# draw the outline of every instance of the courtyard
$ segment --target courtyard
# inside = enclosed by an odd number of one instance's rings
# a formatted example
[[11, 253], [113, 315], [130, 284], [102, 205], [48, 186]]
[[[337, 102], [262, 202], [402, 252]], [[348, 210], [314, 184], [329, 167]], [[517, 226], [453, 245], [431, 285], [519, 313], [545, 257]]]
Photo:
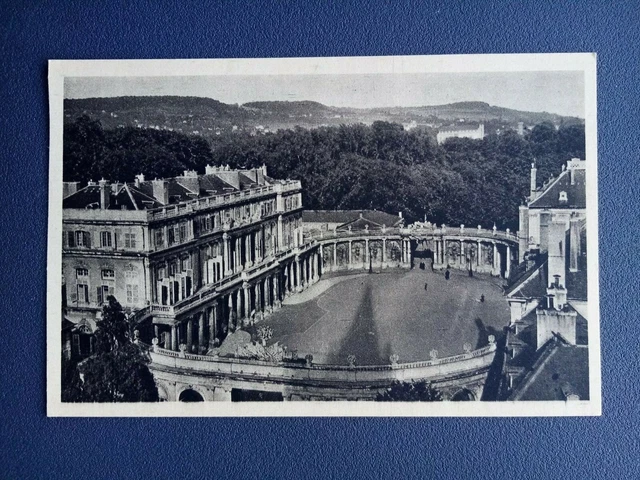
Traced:
[[[315, 363], [330, 364], [347, 364], [348, 355], [355, 355], [357, 365], [374, 365], [389, 364], [391, 354], [398, 354], [400, 363], [429, 360], [431, 351], [435, 350], [439, 358], [464, 353], [465, 347], [475, 349], [488, 345], [488, 335], [500, 335], [509, 318], [509, 310], [497, 279], [477, 274], [470, 278], [465, 272], [452, 270], [450, 279], [446, 280], [443, 273], [428, 269], [397, 272], [347, 275], [325, 278], [305, 291], [288, 298], [281, 309], [260, 324], [272, 327], [273, 333], [270, 344], [277, 342], [287, 347], [289, 351], [296, 350], [300, 358], [311, 353]], [[479, 301], [484, 294], [484, 302]]]

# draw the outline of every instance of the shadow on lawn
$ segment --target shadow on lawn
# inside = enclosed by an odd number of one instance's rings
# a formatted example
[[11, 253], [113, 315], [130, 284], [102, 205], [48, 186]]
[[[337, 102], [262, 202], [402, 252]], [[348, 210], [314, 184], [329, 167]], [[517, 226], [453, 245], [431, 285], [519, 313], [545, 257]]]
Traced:
[[387, 343], [384, 349], [380, 348], [378, 341], [379, 334], [375, 324], [374, 317], [373, 295], [371, 285], [367, 283], [365, 287], [365, 291], [355, 315], [351, 322], [351, 325], [344, 339], [333, 356], [338, 364], [348, 364], [347, 356], [352, 355], [356, 356], [356, 365], [382, 365], [390, 363], [389, 357], [391, 353], [389, 343]]

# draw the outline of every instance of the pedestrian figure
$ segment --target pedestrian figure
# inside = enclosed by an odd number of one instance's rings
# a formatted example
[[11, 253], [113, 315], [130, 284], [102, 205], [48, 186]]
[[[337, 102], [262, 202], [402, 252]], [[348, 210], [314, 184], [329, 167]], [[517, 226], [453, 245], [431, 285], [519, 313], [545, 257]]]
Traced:
[[449, 280], [450, 276], [450, 271], [447, 269], [445, 272], [445, 279], [448, 280]]
[[428, 288], [428, 283], [425, 282], [424, 289], [426, 292]]
[[480, 302], [483, 303], [484, 303], [485, 299], [485, 297], [483, 293], [480, 298]]

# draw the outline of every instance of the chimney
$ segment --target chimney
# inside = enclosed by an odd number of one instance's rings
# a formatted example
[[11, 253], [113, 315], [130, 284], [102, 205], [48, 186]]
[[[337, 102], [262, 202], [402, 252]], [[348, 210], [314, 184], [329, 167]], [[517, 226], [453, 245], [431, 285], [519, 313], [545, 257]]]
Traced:
[[143, 175], [142, 173], [135, 176], [135, 186], [138, 187], [145, 181], [144, 173]]
[[111, 190], [108, 182], [103, 178], [98, 182], [99, 186], [100, 196], [100, 209], [108, 209], [110, 204]]
[[215, 166], [206, 165], [205, 168], [205, 174], [208, 175], [214, 174], [217, 172], [218, 168]]
[[264, 165], [261, 167], [256, 169], [256, 182], [261, 186], [265, 184], [265, 174], [266, 166]]
[[570, 243], [569, 247], [570, 251], [570, 261], [569, 268], [570, 272], [575, 272], [579, 271], [579, 258], [581, 254], [580, 231], [580, 227], [581, 221], [577, 218], [571, 218], [570, 223]]
[[65, 198], [75, 193], [78, 189], [79, 183], [81, 182], [63, 182], [63, 198]]
[[267, 172], [267, 168], [266, 164], [263, 163], [262, 167], [261, 167], [262, 169], [262, 173], [264, 177], [268, 176]]
[[200, 187], [198, 175], [196, 171], [190, 170], [186, 170], [183, 172], [183, 176], [177, 177], [174, 178], [178, 183], [189, 190], [194, 194], [198, 195], [200, 191]]
[[116, 196], [121, 186], [121, 184], [117, 181], [113, 183], [112, 182], [111, 189], [112, 193]]
[[402, 220], [403, 216], [403, 212], [401, 210], [398, 214], [398, 215]]
[[168, 182], [163, 179], [157, 179], [152, 181], [153, 195], [156, 200], [163, 205], [168, 205], [169, 203], [168, 186]]
[[537, 178], [536, 180], [537, 174], [537, 169], [534, 161], [531, 165], [530, 182], [530, 197], [532, 201], [535, 200], [536, 196], [536, 192], [537, 186], [536, 187]]
[[565, 286], [566, 266], [566, 228], [565, 223], [559, 223], [553, 222], [549, 225], [548, 236], [548, 281], [548, 285], [553, 277], [558, 276], [558, 285]]

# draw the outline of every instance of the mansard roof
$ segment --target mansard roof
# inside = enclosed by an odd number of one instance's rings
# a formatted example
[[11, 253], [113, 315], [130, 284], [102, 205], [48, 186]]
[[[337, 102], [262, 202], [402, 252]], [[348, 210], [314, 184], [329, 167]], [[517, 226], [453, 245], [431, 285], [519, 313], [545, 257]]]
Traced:
[[[139, 189], [127, 184], [121, 184], [116, 187], [109, 186], [109, 210], [140, 210], [163, 206], [156, 199]], [[63, 199], [63, 208], [82, 209], [100, 209], [100, 186], [92, 184], [83, 188]]]
[[[575, 209], [586, 209], [586, 169], [567, 169], [561, 173], [559, 177], [550, 184], [538, 195], [536, 199], [529, 203], [529, 208], [546, 208]], [[566, 192], [567, 201], [560, 201], [560, 192]], [[571, 174], [573, 170], [574, 181], [571, 183]]]

